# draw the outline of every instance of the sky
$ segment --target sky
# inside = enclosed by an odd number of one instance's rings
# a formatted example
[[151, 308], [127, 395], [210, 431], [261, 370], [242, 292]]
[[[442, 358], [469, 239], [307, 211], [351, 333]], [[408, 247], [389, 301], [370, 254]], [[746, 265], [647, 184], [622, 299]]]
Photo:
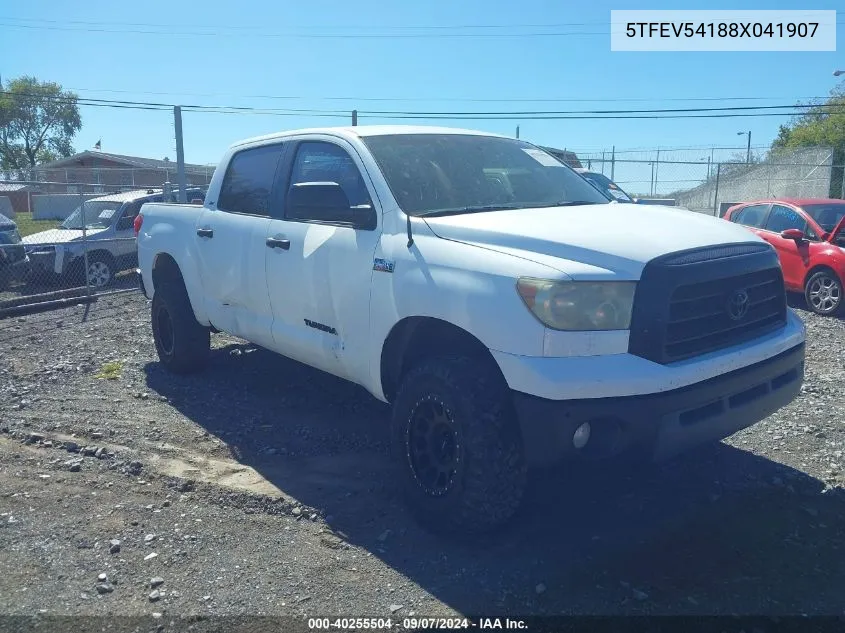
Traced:
[[[185, 112], [183, 116], [186, 161], [203, 164], [216, 163], [227, 146], [240, 139], [281, 130], [350, 123], [350, 110], [431, 112], [640, 109], [734, 105], [781, 105], [826, 95], [837, 83], [831, 72], [845, 66], [845, 11], [838, 14], [837, 36], [840, 52], [776, 53], [695, 52], [685, 53], [610, 52], [610, 9], [740, 8], [730, 1], [713, 0], [695, 5], [678, 0], [573, 2], [568, 0], [401, 0], [227, 1], [181, 2], [153, 0], [143, 2], [33, 0], [0, 6], [0, 75], [4, 80], [25, 74], [57, 82], [83, 97], [173, 104], [251, 107], [312, 111], [290, 115]], [[448, 124], [513, 135], [518, 124], [521, 138], [537, 143], [584, 152], [681, 147], [744, 147], [746, 138], [736, 132], [751, 130], [754, 148], [768, 146], [786, 117], [654, 120], [453, 121]], [[100, 139], [103, 151], [175, 160], [172, 112], [83, 107], [83, 127], [75, 142], [77, 150], [89, 149]], [[807, 9], [803, 1], [743, 1], [742, 9]], [[385, 115], [360, 115], [359, 124], [402, 122]], [[811, 9], [837, 9], [842, 0], [816, 0]], [[684, 159], [697, 160], [707, 155], [703, 149], [685, 152]]]

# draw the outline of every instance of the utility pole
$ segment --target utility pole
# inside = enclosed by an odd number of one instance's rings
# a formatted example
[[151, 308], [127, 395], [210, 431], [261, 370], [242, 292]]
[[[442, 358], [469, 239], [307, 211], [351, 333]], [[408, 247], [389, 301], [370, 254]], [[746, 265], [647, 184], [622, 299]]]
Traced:
[[181, 106], [174, 106], [174, 119], [177, 161], [177, 180], [179, 188], [178, 197], [179, 202], [185, 204], [187, 202], [186, 179], [183, 147], [183, 136], [181, 110]]
[[518, 124], [516, 127], [516, 139], [519, 139], [520, 137], [520, 127]]
[[750, 129], [747, 133], [747, 164], [751, 164], [751, 132]]
[[746, 132], [738, 132], [737, 135], [747, 135], [747, 154], [746, 163], [749, 164], [751, 163], [751, 132], [750, 130]]
[[654, 189], [651, 194], [654, 195], [656, 190], [659, 166], [660, 148], [657, 148], [656, 154], [656, 158], [654, 170]]
[[358, 122], [358, 115], [357, 110], [353, 110], [352, 113], [352, 126], [357, 126]]
[[655, 165], [654, 161], [651, 161], [651, 178], [650, 195], [654, 197], [655, 170]]
[[615, 145], [612, 146], [611, 163], [611, 171], [610, 180], [613, 181], [615, 180]]

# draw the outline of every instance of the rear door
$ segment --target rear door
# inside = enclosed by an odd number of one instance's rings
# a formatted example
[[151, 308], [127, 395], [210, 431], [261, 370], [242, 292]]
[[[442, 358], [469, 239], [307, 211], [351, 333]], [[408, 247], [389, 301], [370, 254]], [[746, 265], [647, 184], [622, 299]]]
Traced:
[[268, 295], [265, 265], [265, 242], [270, 221], [272, 191], [278, 165], [286, 147], [280, 142], [243, 149], [234, 154], [230, 161], [216, 202], [204, 208], [197, 221], [195, 234], [187, 237], [196, 241], [203, 287], [203, 295], [210, 321], [216, 328], [263, 346], [271, 346], [271, 327], [273, 314]]
[[771, 206], [769, 203], [747, 205], [741, 208], [731, 214], [731, 221], [738, 224], [745, 226], [764, 239], [766, 239], [763, 229]]

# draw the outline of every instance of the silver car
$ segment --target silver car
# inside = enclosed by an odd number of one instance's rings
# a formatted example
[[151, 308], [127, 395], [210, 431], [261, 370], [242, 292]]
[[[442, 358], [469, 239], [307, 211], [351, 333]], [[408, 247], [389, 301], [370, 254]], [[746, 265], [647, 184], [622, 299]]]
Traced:
[[[89, 200], [75, 210], [57, 228], [27, 236], [22, 240], [31, 263], [32, 277], [37, 280], [57, 279], [72, 284], [86, 284], [99, 289], [110, 284], [118, 272], [137, 266], [137, 249], [133, 227], [134, 220], [144, 203], [171, 201], [175, 194], [166, 195], [159, 190], [143, 190], [109, 195]], [[204, 193], [198, 189], [189, 189], [186, 196], [189, 201], [204, 200]], [[87, 250], [87, 272], [85, 254]]]

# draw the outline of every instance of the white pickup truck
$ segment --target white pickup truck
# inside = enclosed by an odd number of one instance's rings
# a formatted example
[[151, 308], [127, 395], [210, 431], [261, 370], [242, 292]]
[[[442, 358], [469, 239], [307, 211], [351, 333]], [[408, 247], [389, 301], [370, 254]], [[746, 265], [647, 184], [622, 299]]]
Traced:
[[358, 384], [392, 407], [392, 443], [409, 505], [423, 522], [435, 529], [469, 532], [494, 528], [509, 519], [521, 504], [529, 466], [567, 459], [600, 459], [632, 454], [660, 460], [702, 443], [715, 442], [768, 416], [794, 399], [803, 381], [805, 329], [788, 306], [775, 250], [745, 229], [714, 218], [668, 208], [614, 203], [554, 157], [527, 142], [473, 131], [421, 127], [367, 126], [293, 131], [248, 140], [230, 147], [216, 170], [203, 206], [144, 204], [136, 221], [141, 289], [152, 302], [152, 331], [161, 362], [176, 373], [199, 370], [209, 359], [210, 331], [223, 331]]

